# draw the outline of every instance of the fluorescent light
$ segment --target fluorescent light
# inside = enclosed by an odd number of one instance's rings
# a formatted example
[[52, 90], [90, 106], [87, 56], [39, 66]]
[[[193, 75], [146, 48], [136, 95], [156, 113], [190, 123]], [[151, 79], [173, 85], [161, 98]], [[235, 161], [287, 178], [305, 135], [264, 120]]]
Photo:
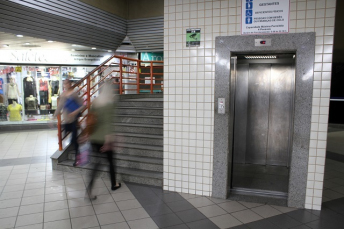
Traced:
[[246, 59], [275, 59], [278, 57], [276, 56], [245, 56]]
[[93, 50], [97, 48], [93, 47], [92, 47]]
[[23, 35], [15, 35], [18, 37], [23, 37]]
[[112, 52], [112, 50], [108, 50], [108, 52]]
[[50, 40], [46, 41], [50, 43], [55, 42], [51, 40]]
[[27, 42], [26, 44], [25, 42], [25, 45], [29, 45], [31, 44]]

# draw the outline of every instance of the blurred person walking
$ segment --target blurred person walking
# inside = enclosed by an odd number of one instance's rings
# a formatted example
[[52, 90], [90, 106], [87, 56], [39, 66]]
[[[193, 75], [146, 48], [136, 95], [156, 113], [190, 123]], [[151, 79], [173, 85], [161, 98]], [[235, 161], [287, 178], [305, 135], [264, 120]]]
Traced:
[[[95, 117], [91, 119], [95, 119], [94, 126], [89, 126], [86, 128], [86, 132], [89, 132], [89, 140], [92, 144], [92, 148], [98, 153], [106, 154], [109, 164], [109, 168], [111, 183], [111, 189], [115, 190], [121, 187], [121, 183], [116, 183], [116, 175], [114, 166], [113, 155], [113, 149], [115, 133], [115, 128], [112, 124], [115, 116], [115, 108], [116, 102], [115, 89], [113, 84], [109, 82], [105, 82], [101, 87], [99, 96], [94, 100], [91, 109], [90, 114]], [[91, 199], [96, 199], [96, 196], [92, 195], [92, 189], [95, 177], [97, 172], [100, 165], [99, 160], [95, 165], [91, 175], [91, 179], [87, 189]], [[87, 131], [87, 128], [91, 129], [91, 131]]]
[[62, 119], [65, 133], [71, 132], [72, 135], [71, 144], [73, 144], [75, 149], [75, 161], [72, 166], [77, 166], [77, 160], [79, 152], [79, 146], [77, 138], [78, 130], [78, 118], [81, 112], [85, 107], [83, 104], [83, 100], [79, 97], [77, 93], [72, 87], [72, 82], [67, 78], [63, 83], [64, 87], [64, 91], [59, 98], [59, 103], [55, 112], [53, 118], [56, 118], [58, 114], [62, 113], [63, 118]]

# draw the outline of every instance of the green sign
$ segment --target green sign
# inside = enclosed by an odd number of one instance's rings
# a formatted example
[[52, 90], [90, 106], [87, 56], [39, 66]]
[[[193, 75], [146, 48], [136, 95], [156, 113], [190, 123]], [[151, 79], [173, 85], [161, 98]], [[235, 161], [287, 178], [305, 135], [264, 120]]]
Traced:
[[142, 52], [140, 56], [140, 59], [143, 61], [163, 61], [163, 52]]
[[186, 47], [199, 47], [200, 45], [200, 35], [201, 29], [186, 29]]

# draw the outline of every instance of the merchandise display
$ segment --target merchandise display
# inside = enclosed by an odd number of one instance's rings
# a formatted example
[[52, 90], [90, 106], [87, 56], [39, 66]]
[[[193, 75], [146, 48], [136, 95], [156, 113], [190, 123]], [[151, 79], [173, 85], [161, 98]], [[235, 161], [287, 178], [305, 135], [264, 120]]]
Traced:
[[0, 121], [7, 121], [7, 107], [4, 105], [0, 103]]
[[51, 106], [52, 110], [55, 110], [57, 107], [57, 100], [58, 96], [56, 93], [53, 97], [52, 95], [51, 101], [52, 107]]
[[18, 102], [18, 97], [20, 97], [20, 95], [19, 88], [17, 84], [13, 78], [10, 78], [10, 83], [7, 84], [7, 95], [6, 95], [8, 100], [8, 104], [12, 104], [13, 100], [14, 101]]
[[4, 83], [4, 81], [1, 77], [0, 79], [0, 95], [3, 95], [4, 93], [3, 89]]
[[8, 106], [7, 109], [9, 112], [10, 113], [9, 118], [10, 121], [21, 121], [22, 119], [21, 115], [22, 107], [21, 105], [15, 102], [14, 102]]
[[31, 94], [30, 96], [25, 99], [26, 110], [30, 111], [37, 110], [38, 102], [37, 98], [32, 96]]
[[32, 76], [30, 75], [29, 75], [23, 79], [24, 93], [24, 97], [25, 99], [31, 95], [34, 97], [37, 97], [36, 83]]

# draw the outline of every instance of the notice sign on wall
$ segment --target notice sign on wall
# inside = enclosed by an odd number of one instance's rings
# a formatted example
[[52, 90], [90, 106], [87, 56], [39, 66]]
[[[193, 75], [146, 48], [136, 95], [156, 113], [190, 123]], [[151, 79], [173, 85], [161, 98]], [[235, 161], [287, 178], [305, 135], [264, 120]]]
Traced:
[[242, 0], [242, 35], [255, 34], [285, 33], [289, 32], [289, 10], [290, 0]]
[[186, 47], [199, 47], [200, 45], [200, 35], [201, 29], [186, 29]]

